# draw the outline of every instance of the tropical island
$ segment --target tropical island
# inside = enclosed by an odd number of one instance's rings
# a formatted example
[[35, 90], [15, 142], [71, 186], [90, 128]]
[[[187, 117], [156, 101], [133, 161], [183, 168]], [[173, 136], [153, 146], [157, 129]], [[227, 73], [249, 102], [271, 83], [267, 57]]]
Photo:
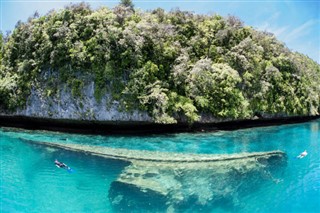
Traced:
[[[143, 11], [135, 7], [131, 0], [122, 0], [113, 8], [102, 7], [94, 10], [84, 3], [72, 4], [58, 11], [53, 10], [42, 16], [36, 13], [25, 22], [18, 22], [12, 33], [0, 34], [0, 189], [0, 212], [221, 212], [314, 212], [319, 209], [320, 119], [320, 86], [320, 64], [307, 56], [290, 50], [272, 34], [247, 26], [236, 16], [207, 15], [173, 9], [169, 12], [161, 8]], [[289, 5], [299, 10], [309, 12], [311, 3], [291, 2], [272, 3], [267, 3], [283, 13]], [[319, 21], [311, 15], [297, 18], [308, 21], [292, 30], [296, 33]], [[4, 2], [7, 13], [20, 7], [17, 2]], [[311, 121], [298, 124], [269, 126], [265, 128], [245, 128], [302, 121]], [[40, 8], [37, 1], [34, 7], [27, 1], [30, 8]], [[240, 129], [233, 131], [214, 131], [212, 130]], [[53, 2], [54, 9], [62, 2]], [[148, 132], [166, 134], [144, 134]], [[296, 16], [292, 9], [290, 16]], [[69, 134], [73, 131], [81, 134]], [[3, 5], [0, 9], [2, 18]]]
[[248, 119], [299, 116], [317, 116], [320, 112], [320, 65], [305, 55], [291, 51], [271, 33], [258, 31], [233, 16], [223, 17], [219, 15], [201, 15], [177, 9], [167, 12], [160, 8], [147, 12], [135, 9], [131, 1], [124, 0], [112, 9], [105, 7], [93, 10], [86, 3], [67, 5], [64, 10], [52, 11], [42, 17], [36, 13], [25, 22], [18, 22], [12, 33], [6, 36], [1, 34], [0, 44], [2, 49], [0, 57], [0, 107], [1, 115], [56, 119], [121, 122], [146, 122], [160, 124], [186, 123], [186, 124]]

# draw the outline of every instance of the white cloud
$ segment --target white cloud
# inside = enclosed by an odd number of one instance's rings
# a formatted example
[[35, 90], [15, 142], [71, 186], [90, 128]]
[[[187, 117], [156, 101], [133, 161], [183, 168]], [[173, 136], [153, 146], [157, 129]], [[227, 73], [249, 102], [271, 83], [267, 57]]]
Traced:
[[312, 19], [307, 21], [306, 22], [292, 30], [289, 34], [286, 35], [284, 39], [287, 41], [285, 42], [290, 42], [299, 38], [309, 33], [312, 29], [313, 25], [317, 24], [320, 21]]
[[269, 22], [273, 22], [277, 20], [280, 16], [280, 12], [277, 12], [273, 14], [267, 21]]
[[289, 26], [283, 26], [285, 27], [273, 28], [270, 29], [273, 34], [277, 37], [279, 37], [285, 33], [287, 31], [288, 27]]
[[280, 16], [280, 12], [276, 12], [265, 21], [259, 26], [258, 27], [257, 26], [258, 30], [265, 31], [273, 33], [276, 37], [279, 37], [286, 32], [289, 27], [287, 26], [274, 26], [274, 22], [275, 23], [279, 22], [277, 21]]

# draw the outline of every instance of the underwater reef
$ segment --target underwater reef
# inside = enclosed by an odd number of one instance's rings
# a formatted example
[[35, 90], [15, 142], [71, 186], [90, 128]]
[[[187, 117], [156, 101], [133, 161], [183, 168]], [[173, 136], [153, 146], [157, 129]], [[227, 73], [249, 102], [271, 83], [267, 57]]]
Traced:
[[239, 207], [238, 197], [243, 196], [249, 191], [257, 186], [259, 181], [273, 181], [275, 185], [280, 181], [281, 171], [286, 164], [286, 154], [281, 151], [258, 152], [248, 153], [226, 154], [185, 154], [123, 149], [75, 144], [65, 144], [53, 142], [41, 142], [22, 139], [22, 141], [38, 146], [43, 146], [55, 149], [62, 149], [95, 156], [127, 162], [128, 164], [123, 170], [117, 179], [111, 184], [108, 197], [114, 209], [120, 212], [139, 212], [139, 210], [154, 210], [171, 212], [189, 210], [189, 202], [194, 203], [193, 208], [201, 209], [205, 211], [210, 209], [222, 200], [230, 204], [231, 209]]

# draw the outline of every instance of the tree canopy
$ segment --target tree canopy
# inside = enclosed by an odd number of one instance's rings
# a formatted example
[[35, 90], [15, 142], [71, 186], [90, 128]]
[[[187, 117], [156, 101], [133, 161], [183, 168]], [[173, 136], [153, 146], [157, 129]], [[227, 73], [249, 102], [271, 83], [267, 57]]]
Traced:
[[54, 77], [46, 79], [48, 87], [43, 90], [49, 96], [57, 96], [59, 88], [50, 88], [51, 84], [58, 82], [64, 83], [71, 87], [74, 97], [81, 97], [83, 87], [88, 76], [95, 84], [95, 97], [98, 101], [107, 94], [112, 94], [112, 98], [120, 102], [122, 108], [129, 111], [135, 109], [146, 110], [157, 123], [174, 123], [178, 121], [196, 122], [203, 114], [219, 118], [248, 118], [258, 114], [311, 115], [320, 114], [320, 65], [304, 55], [291, 51], [271, 33], [257, 31], [245, 25], [235, 16], [222, 17], [218, 15], [199, 15], [177, 9], [167, 12], [160, 8], [147, 12], [134, 9], [131, 1], [123, 0], [119, 5], [112, 9], [104, 7], [94, 11], [85, 3], [70, 5], [59, 11], [52, 11], [44, 16], [33, 15], [26, 23], [20, 22], [4, 42], [1, 36], [0, 108], [7, 110], [14, 110], [20, 107], [24, 107], [32, 89], [38, 87], [44, 72], [50, 72]]

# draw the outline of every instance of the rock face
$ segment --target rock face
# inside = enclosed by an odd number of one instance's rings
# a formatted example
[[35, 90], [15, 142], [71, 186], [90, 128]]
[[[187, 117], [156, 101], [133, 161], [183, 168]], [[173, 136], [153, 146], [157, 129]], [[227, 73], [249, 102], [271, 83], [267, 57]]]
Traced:
[[[138, 110], [126, 111], [122, 110], [118, 101], [113, 100], [110, 94], [106, 93], [101, 96], [101, 100], [98, 101], [95, 97], [95, 84], [91, 75], [82, 75], [84, 85], [80, 90], [81, 96], [74, 96], [69, 85], [62, 83], [58, 80], [55, 81], [56, 94], [48, 94], [49, 89], [53, 85], [50, 85], [50, 79], [60, 79], [56, 72], [52, 72], [52, 70], [47, 70], [42, 73], [39, 81], [39, 85], [33, 88], [27, 100], [26, 106], [22, 109], [18, 109], [13, 113], [7, 112], [3, 115], [13, 115], [24, 116], [34, 118], [38, 118], [63, 120], [86, 121], [119, 122], [143, 122], [154, 123], [153, 119], [149, 116], [147, 112]], [[225, 118], [217, 118], [207, 113], [201, 113], [199, 123], [211, 123], [232, 121], [235, 119]], [[183, 117], [178, 119], [182, 122], [186, 122]], [[279, 117], [286, 117], [284, 114]], [[278, 117], [276, 114], [274, 117]]]
[[[119, 102], [112, 99], [110, 94], [106, 94], [102, 96], [100, 101], [97, 101], [94, 95], [94, 82], [90, 80], [86, 82], [81, 91], [83, 97], [75, 97], [73, 96], [70, 88], [66, 84], [56, 85], [59, 89], [57, 94], [50, 96], [46, 95], [44, 88], [49, 86], [44, 82], [42, 82], [40, 87], [32, 89], [27, 101], [25, 108], [17, 110], [14, 114], [15, 115], [39, 118], [64, 119], [71, 120], [103, 121], [126, 122], [154, 122], [147, 112], [136, 110], [128, 112], [120, 109]], [[200, 122], [204, 123], [230, 121], [234, 119], [218, 119], [209, 114], [202, 113]]]
[[261, 113], [257, 116], [243, 120], [227, 118], [218, 118], [209, 113], [200, 113], [200, 120], [192, 124], [188, 123], [185, 116], [181, 116], [177, 115], [178, 124], [161, 124], [155, 123], [154, 119], [145, 111], [136, 110], [126, 111], [122, 109], [119, 102], [112, 99], [109, 93], [104, 93], [99, 101], [95, 97], [95, 84], [92, 76], [81, 75], [83, 85], [79, 89], [80, 96], [75, 96], [67, 83], [62, 83], [56, 73], [49, 70], [42, 73], [37, 86], [33, 87], [24, 108], [13, 111], [3, 111], [0, 108], [0, 125], [4, 126], [28, 128], [36, 128], [63, 131], [85, 131], [89, 133], [99, 133], [103, 134], [118, 133], [160, 132], [164, 133], [171, 132], [177, 132], [195, 130], [199, 131], [221, 129], [235, 129], [247, 127], [266, 125], [281, 123], [299, 122], [317, 118], [317, 116], [307, 116], [301, 117], [292, 115], [278, 114], [269, 115]]
[[250, 191], [254, 191], [261, 181], [270, 181], [279, 182], [276, 178], [277, 174], [286, 163], [286, 156], [284, 152], [279, 151], [217, 155], [207, 154], [181, 154], [108, 148], [75, 144], [68, 144], [28, 141], [29, 143], [47, 146], [53, 148], [57, 148], [110, 158], [128, 162], [130, 163], [112, 184], [109, 190], [109, 200], [115, 210], [119, 212], [132, 212], [151, 211], [168, 212], [197, 211], [201, 210], [206, 212], [213, 208], [221, 201], [229, 203], [231, 208], [237, 207], [238, 203], [238, 197], [243, 196]]
[[58, 94], [51, 96], [47, 96], [42, 88], [46, 88], [46, 84], [36, 89], [32, 89], [25, 108], [17, 111], [14, 115], [19, 115], [32, 117], [45, 118], [62, 119], [83, 120], [106, 121], [151, 121], [151, 119], [146, 112], [135, 110], [131, 112], [124, 112], [119, 109], [119, 102], [111, 100], [110, 95], [104, 95], [99, 102], [96, 100], [94, 94], [94, 81], [90, 81], [86, 83], [81, 91], [83, 97], [75, 97], [73, 96], [70, 88], [65, 84], [56, 86], [59, 87]]

